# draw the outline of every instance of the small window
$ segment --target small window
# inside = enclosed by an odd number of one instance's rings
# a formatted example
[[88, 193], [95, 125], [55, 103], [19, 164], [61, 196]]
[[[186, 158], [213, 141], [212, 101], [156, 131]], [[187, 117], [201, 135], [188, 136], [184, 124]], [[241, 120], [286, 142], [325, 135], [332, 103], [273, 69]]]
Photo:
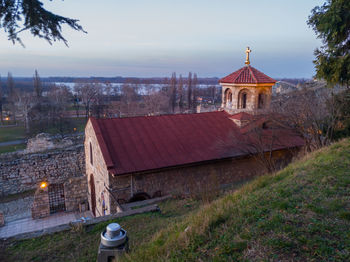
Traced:
[[93, 164], [93, 158], [92, 145], [90, 141], [90, 162], [92, 166]]
[[258, 108], [260, 109], [264, 108], [264, 94], [260, 93], [258, 96]]
[[263, 130], [264, 129], [268, 129], [267, 123], [265, 121], [262, 125]]
[[246, 108], [247, 96], [246, 92], [245, 94], [244, 92], [242, 95], [242, 108]]

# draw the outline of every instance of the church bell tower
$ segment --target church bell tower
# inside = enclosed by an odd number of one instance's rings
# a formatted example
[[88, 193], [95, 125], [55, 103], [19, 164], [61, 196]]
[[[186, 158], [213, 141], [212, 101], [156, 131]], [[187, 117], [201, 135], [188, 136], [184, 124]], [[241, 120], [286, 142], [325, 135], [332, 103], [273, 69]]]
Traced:
[[262, 113], [269, 109], [271, 100], [272, 88], [276, 81], [253, 67], [250, 64], [250, 56], [251, 50], [248, 46], [245, 52], [246, 54], [245, 66], [219, 80], [219, 82], [222, 87], [222, 108], [231, 113], [247, 112], [255, 114]]

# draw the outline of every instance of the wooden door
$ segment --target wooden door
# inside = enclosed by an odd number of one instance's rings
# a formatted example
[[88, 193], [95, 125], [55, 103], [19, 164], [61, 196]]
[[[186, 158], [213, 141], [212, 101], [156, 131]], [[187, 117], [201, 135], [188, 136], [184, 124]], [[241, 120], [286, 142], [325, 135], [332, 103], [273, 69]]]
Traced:
[[93, 174], [90, 175], [90, 180], [89, 184], [90, 184], [91, 202], [91, 210], [94, 216], [96, 216], [96, 199], [95, 184]]

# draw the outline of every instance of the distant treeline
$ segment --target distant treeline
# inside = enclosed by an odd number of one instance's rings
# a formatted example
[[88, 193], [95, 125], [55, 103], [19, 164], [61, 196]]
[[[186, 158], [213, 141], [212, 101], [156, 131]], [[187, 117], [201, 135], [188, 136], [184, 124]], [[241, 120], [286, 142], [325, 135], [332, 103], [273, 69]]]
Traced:
[[[168, 82], [169, 78], [165, 77], [137, 78], [139, 77], [124, 77], [119, 76], [115, 77], [41, 77], [41, 81], [43, 85], [43, 91], [47, 91], [52, 84], [57, 82], [62, 83], [88, 82], [89, 83], [99, 82], [100, 83], [122, 83], [145, 84], [163, 84]], [[13, 76], [13, 81], [15, 82], [16, 88], [28, 92], [33, 91], [33, 77], [17, 77]], [[219, 78], [215, 77], [210, 78], [198, 78], [198, 84], [214, 85], [218, 84]], [[8, 92], [7, 83], [7, 77], [2, 77], [0, 81], [0, 85], [7, 94], [7, 90]], [[187, 81], [187, 77], [183, 77], [184, 81]]]
[[274, 80], [281, 81], [282, 81], [290, 83], [296, 85], [300, 84], [304, 84], [306, 82], [310, 81], [310, 79], [304, 78], [277, 78]]
[[[163, 84], [167, 77], [152, 77], [148, 78], [130, 77], [124, 77], [119, 76], [115, 77], [41, 77], [42, 82], [46, 82], [50, 83], [55, 82], [98, 82], [106, 83], [104, 82], [115, 83], [127, 83], [131, 82], [135, 83], [154, 84]], [[218, 84], [219, 78], [215, 77], [211, 77], [209, 78], [198, 78], [198, 84], [206, 84], [210, 85], [214, 84]], [[14, 77], [13, 78], [16, 83], [23, 82], [32, 82], [34, 78], [30, 77]], [[3, 82], [5, 82], [7, 78], [3, 78]], [[184, 77], [182, 78], [185, 80], [188, 78]]]

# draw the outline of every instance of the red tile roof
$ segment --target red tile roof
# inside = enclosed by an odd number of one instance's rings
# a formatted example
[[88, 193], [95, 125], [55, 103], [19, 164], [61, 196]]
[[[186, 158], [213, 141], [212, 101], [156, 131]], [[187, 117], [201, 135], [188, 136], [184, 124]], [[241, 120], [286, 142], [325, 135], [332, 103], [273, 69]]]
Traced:
[[249, 66], [245, 66], [238, 70], [230, 74], [219, 80], [220, 83], [226, 83], [245, 84], [249, 84], [270, 83], [275, 83], [276, 81], [253, 67], [248, 65]]
[[[101, 119], [89, 118], [92, 124], [105, 161], [108, 169], [113, 174], [118, 175], [196, 163], [235, 157], [242, 156], [247, 154], [239, 143], [240, 138], [244, 135], [237, 126], [230, 118], [231, 115], [224, 111], [195, 114], [183, 114], [143, 117]], [[287, 147], [294, 147], [304, 145], [302, 139], [294, 134], [287, 134], [288, 138], [288, 143], [277, 145], [275, 149], [279, 149]]]
[[243, 120], [253, 120], [254, 118], [254, 116], [245, 112], [239, 112], [241, 113], [237, 113], [230, 116], [231, 119], [241, 120], [245, 121]]

